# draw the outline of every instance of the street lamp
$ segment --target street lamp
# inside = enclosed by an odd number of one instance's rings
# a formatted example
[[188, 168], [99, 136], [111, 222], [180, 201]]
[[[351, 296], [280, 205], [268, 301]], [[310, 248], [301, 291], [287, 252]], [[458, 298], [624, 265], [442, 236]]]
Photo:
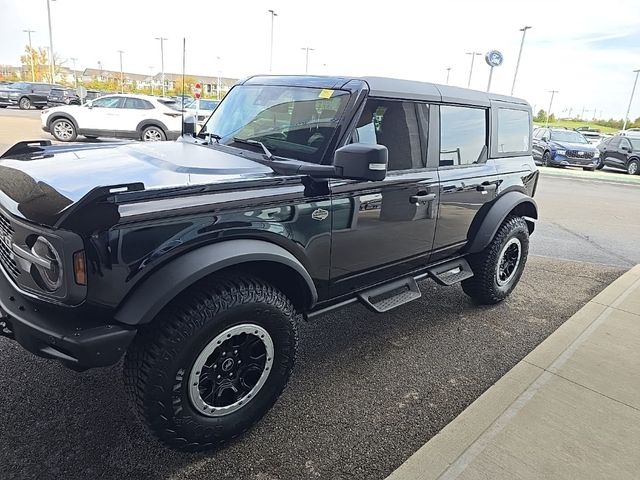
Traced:
[[219, 100], [220, 100], [220, 79], [221, 75], [220, 62], [220, 58], [218, 55], [216, 58], [218, 66], [218, 72], [216, 88], [216, 99]]
[[555, 94], [559, 92], [560, 91], [553, 90], [548, 92], [551, 93], [551, 96], [545, 124], [545, 127], [548, 127], [549, 122], [549, 118], [551, 114], [551, 110], [553, 101]]
[[47, 0], [48, 28], [49, 26], [50, 56], [50, 68], [51, 82], [54, 83], [55, 66], [54, 53], [52, 36], [51, 15], [50, 6], [50, 2], [56, 0]]
[[446, 82], [447, 86], [449, 84], [450, 72], [452, 68], [453, 67], [447, 67], [446, 69], [447, 71]]
[[71, 57], [70, 59], [73, 63], [73, 67], [74, 83], [76, 89], [78, 87], [78, 83], [76, 69], [76, 64], [77, 58]]
[[634, 95], [636, 87], [638, 80], [638, 76], [640, 72], [640, 70], [636, 70], [632, 71], [636, 74], [631, 94], [628, 107], [625, 115], [624, 122], [622, 130], [626, 130], [626, 127]]
[[466, 52], [467, 55], [471, 55], [471, 63], [469, 76], [468, 81], [468, 88], [469, 88], [471, 84], [472, 74], [474, 66], [474, 64], [475, 56], [479, 56], [483, 54], [477, 52], [473, 51], [475, 52]]
[[316, 50], [315, 49], [310, 47], [302, 47], [301, 49], [305, 51], [306, 52], [305, 67], [305, 73], [308, 73], [309, 56], [309, 52], [312, 51]]
[[513, 96], [518, 72], [522, 53], [525, 39], [526, 33], [527, 30], [533, 28], [530, 26], [526, 26], [520, 29], [523, 33], [516, 66], [511, 91], [511, 95]]
[[34, 59], [32, 46], [31, 37], [31, 33], [35, 33], [35, 31], [26, 29], [28, 30], [23, 30], [23, 32], [28, 34], [29, 50], [30, 52], [31, 62], [32, 82], [35, 82], [35, 74]]
[[165, 96], [165, 81], [164, 60], [164, 41], [168, 40], [167, 38], [161, 37], [156, 37], [155, 39], [160, 41], [161, 57], [161, 70], [162, 92], [162, 96]]
[[274, 28], [274, 19], [277, 15], [277, 13], [273, 10], [271, 9], [267, 11], [271, 14], [271, 24], [270, 45], [270, 53], [269, 70], [270, 74], [272, 72], [273, 54]]
[[124, 52], [125, 51], [119, 50], [118, 49], [119, 54], [120, 66], [120, 73], [121, 89], [121, 93], [124, 93], [123, 72], [123, 65], [122, 56]]
[[151, 94], [153, 97], [154, 93], [154, 87], [153, 68], [154, 68], [153, 66], [149, 66], [150, 75], [149, 75], [151, 87]]

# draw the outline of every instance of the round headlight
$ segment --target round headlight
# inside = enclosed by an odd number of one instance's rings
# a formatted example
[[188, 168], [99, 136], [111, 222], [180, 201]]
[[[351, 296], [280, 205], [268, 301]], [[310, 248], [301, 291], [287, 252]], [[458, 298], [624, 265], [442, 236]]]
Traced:
[[37, 284], [45, 290], [51, 292], [55, 291], [61, 286], [63, 277], [62, 264], [58, 253], [48, 240], [42, 237], [38, 237], [30, 250], [35, 256], [45, 260], [44, 265], [33, 263], [32, 274]]

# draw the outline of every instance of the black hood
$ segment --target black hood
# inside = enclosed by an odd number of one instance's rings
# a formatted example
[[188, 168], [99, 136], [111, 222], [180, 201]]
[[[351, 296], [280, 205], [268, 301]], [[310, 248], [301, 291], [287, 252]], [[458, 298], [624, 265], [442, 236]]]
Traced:
[[272, 170], [260, 163], [221, 150], [217, 147], [204, 146], [183, 142], [155, 142], [151, 143], [112, 144], [96, 144], [88, 146], [67, 146], [47, 147], [28, 154], [9, 155], [0, 160], [0, 205], [12, 214], [33, 222], [52, 227], [71, 207], [93, 191], [102, 187], [137, 184], [137, 189], [151, 190], [230, 182], [248, 178], [260, 178], [274, 175]]

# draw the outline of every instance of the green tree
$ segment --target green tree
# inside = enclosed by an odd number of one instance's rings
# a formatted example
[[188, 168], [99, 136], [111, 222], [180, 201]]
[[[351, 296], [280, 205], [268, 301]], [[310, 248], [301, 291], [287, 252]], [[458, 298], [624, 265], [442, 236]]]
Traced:
[[536, 115], [533, 120], [537, 122], [545, 122], [546, 120], [546, 112], [542, 109], [538, 111], [538, 112]]
[[550, 123], [554, 123], [556, 122], [556, 118], [554, 114], [552, 113], [549, 117], [548, 122]]
[[[184, 95], [192, 95], [194, 87], [197, 82], [195, 78], [188, 76], [184, 77]], [[174, 88], [168, 91], [166, 95], [174, 96], [183, 94], [183, 81], [181, 76], [180, 78], [176, 79], [174, 83]]]

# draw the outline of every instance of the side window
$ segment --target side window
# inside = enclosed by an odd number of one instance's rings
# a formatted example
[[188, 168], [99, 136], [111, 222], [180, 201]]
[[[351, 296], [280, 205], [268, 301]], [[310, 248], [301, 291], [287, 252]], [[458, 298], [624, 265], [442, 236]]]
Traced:
[[477, 164], [485, 161], [487, 154], [487, 113], [486, 109], [444, 105], [440, 107], [440, 166], [452, 166]]
[[117, 108], [121, 101], [121, 97], [114, 97], [109, 96], [103, 97], [97, 99], [92, 102], [92, 107], [103, 108]]
[[389, 163], [388, 170], [403, 170], [424, 168], [424, 163], [422, 159], [418, 122], [415, 103], [369, 98], [357, 126], [358, 141], [362, 143], [379, 144], [387, 147]]
[[621, 138], [623, 139], [620, 139], [620, 147], [625, 147], [631, 150], [631, 144], [629, 140], [625, 138]]
[[143, 99], [127, 97], [125, 100], [124, 107], [122, 108], [129, 109], [137, 109], [139, 110], [152, 109], [153, 107], [151, 103]]
[[613, 137], [609, 143], [608, 146], [612, 148], [618, 148], [620, 144], [620, 141], [621, 137]]
[[496, 138], [498, 153], [524, 153], [529, 151], [530, 147], [530, 131], [531, 121], [529, 111], [503, 108], [498, 108], [497, 140]]

